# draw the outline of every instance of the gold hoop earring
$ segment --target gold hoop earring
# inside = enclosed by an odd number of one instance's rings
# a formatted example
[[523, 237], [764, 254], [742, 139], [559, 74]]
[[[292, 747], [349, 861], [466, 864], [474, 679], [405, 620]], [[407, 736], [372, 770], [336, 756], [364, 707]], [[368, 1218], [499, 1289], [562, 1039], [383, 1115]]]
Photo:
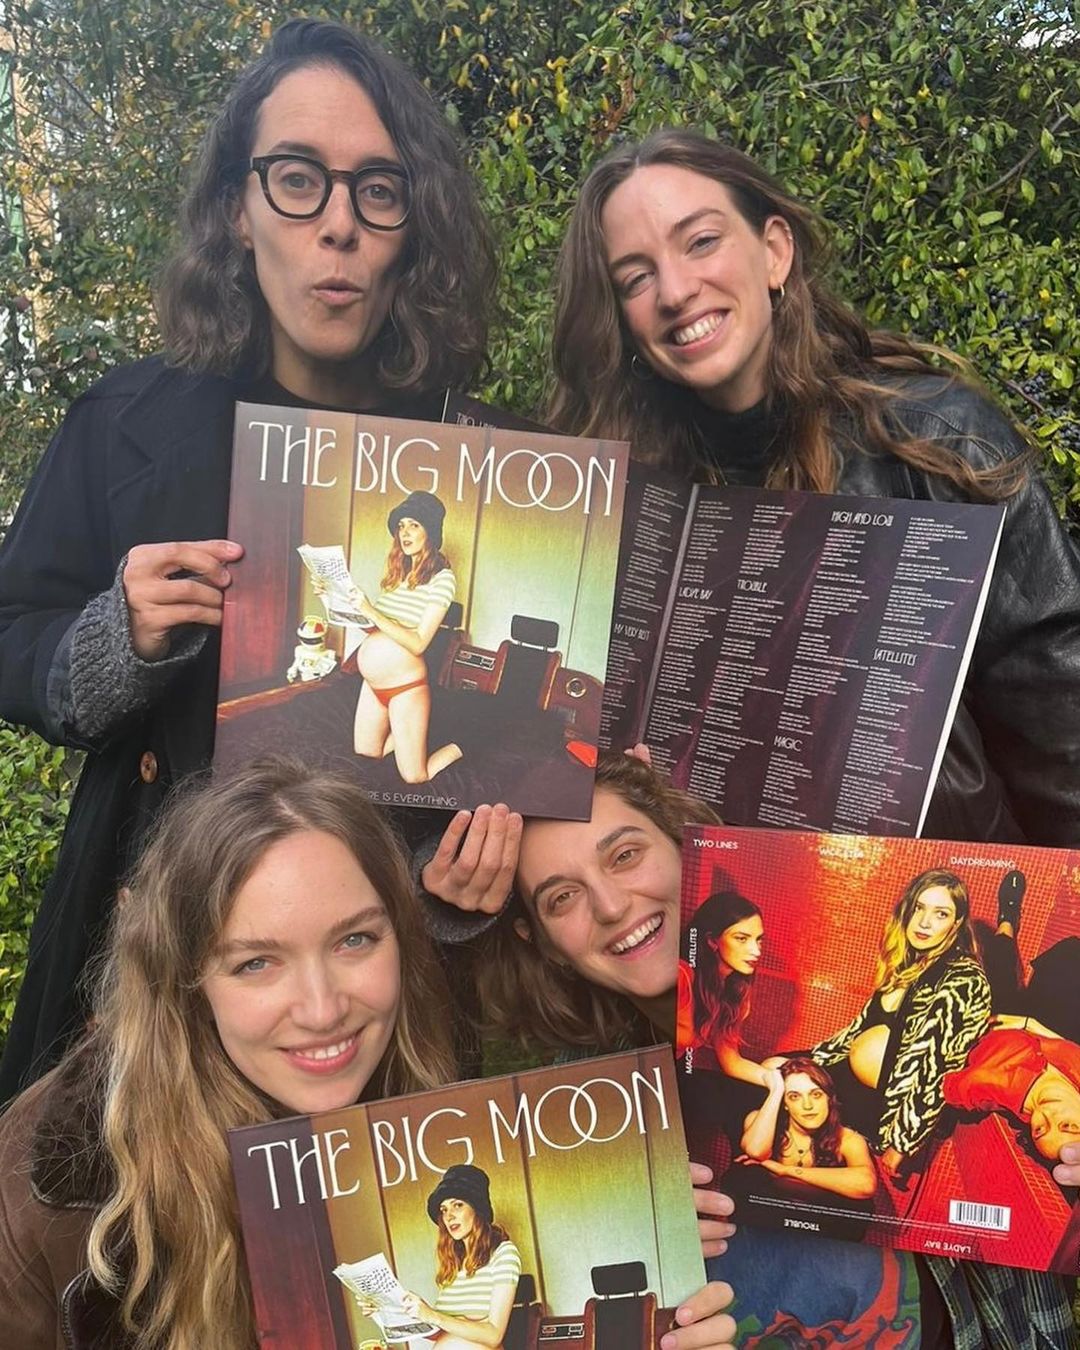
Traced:
[[784, 301], [786, 293], [785, 285], [781, 283], [778, 288], [772, 289], [770, 293], [772, 300], [772, 305], [774, 309], [779, 307]]
[[654, 377], [654, 372], [650, 366], [640, 358], [639, 354], [635, 353], [631, 356], [630, 366], [631, 374], [640, 381], [645, 382], [651, 381]]

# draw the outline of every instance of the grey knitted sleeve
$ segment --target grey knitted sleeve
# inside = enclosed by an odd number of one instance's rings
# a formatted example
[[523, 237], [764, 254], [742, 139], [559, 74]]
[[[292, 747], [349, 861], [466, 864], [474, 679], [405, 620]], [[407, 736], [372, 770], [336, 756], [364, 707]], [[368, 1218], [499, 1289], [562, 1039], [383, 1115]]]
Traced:
[[207, 639], [208, 629], [195, 625], [176, 630], [169, 656], [156, 662], [144, 662], [134, 651], [122, 578], [126, 557], [121, 559], [112, 587], [91, 599], [59, 645], [47, 678], [50, 710], [65, 732], [65, 740], [96, 747], [108, 740], [126, 718], [147, 708], [157, 700], [175, 674], [195, 659]]
[[436, 942], [452, 946], [466, 942], [484, 932], [500, 919], [501, 915], [463, 911], [431, 894], [423, 885], [422, 872], [437, 850], [442, 836], [432, 835], [421, 841], [412, 853], [411, 869], [416, 892], [420, 899], [428, 932]]

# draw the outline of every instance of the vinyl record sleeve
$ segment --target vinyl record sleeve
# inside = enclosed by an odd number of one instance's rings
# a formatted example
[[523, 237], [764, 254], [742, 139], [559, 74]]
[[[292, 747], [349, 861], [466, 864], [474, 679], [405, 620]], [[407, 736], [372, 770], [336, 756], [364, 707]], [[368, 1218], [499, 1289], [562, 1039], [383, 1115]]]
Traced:
[[324, 410], [239, 403], [236, 410], [228, 532], [246, 548], [224, 600], [214, 766], [230, 768], [269, 752], [349, 769], [374, 801], [391, 807], [459, 809], [499, 800], [526, 814], [583, 820], [590, 810], [629, 451], [625, 443], [558, 436], [515, 419], [513, 428], [482, 424], [485, 405], [461, 399], [446, 402], [444, 423]]
[[[704, 1273], [670, 1046], [585, 1060], [232, 1131], [229, 1138], [260, 1343], [288, 1346], [290, 1350], [354, 1350], [360, 1344], [380, 1345], [381, 1326], [363, 1313], [338, 1271], [383, 1255], [398, 1283], [434, 1306], [439, 1296], [436, 1274], [437, 1227], [431, 1215], [451, 1193], [481, 1212], [488, 1197], [492, 1220], [514, 1246], [521, 1269], [505, 1345], [538, 1343], [552, 1350], [578, 1350], [593, 1344], [657, 1346], [679, 1304], [703, 1284]], [[469, 1193], [459, 1196], [453, 1187], [461, 1176]], [[408, 1342], [416, 1350], [431, 1343], [422, 1337]]]
[[739, 1221], [981, 1261], [1077, 1274], [1080, 1237], [1076, 1192], [1058, 1187], [1050, 1173], [1061, 1146], [1080, 1131], [1080, 853], [1031, 847], [696, 826], [685, 829], [678, 1018], [679, 1083], [691, 1156], [713, 1165], [717, 1188], [735, 1195]]

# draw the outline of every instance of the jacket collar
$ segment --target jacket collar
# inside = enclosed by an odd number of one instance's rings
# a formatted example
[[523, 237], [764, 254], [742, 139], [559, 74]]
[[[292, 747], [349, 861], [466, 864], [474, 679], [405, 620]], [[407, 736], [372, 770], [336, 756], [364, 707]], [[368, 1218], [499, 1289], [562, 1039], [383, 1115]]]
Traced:
[[[138, 389], [118, 414], [118, 424], [128, 442], [148, 460], [175, 460], [179, 451], [190, 442], [206, 441], [209, 428], [223, 425], [231, 431], [237, 385], [232, 379], [212, 374], [194, 374], [166, 364], [157, 357], [153, 374]], [[214, 449], [219, 456], [221, 450], [215, 443]]]
[[49, 1085], [31, 1141], [30, 1174], [31, 1189], [38, 1200], [53, 1207], [97, 1209], [106, 1201], [112, 1189], [111, 1171], [101, 1148], [102, 1122], [102, 1103], [97, 1092], [93, 1058], [85, 1047], [65, 1063]]

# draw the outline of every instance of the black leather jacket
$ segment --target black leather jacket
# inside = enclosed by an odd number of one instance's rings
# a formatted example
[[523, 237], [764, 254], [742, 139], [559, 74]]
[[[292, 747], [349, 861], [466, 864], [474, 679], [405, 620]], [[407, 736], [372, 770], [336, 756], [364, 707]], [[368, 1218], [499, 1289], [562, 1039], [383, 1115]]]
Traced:
[[[926, 837], [1080, 846], [1080, 558], [1035, 467], [1008, 503], [998, 557], [963, 696], [923, 832]], [[988, 465], [1026, 453], [1026, 447], [1002, 411], [975, 390], [957, 381], [929, 375], [899, 380], [891, 415], [902, 434], [943, 443], [974, 465]], [[964, 499], [963, 491], [947, 481], [912, 468], [892, 456], [872, 456], [855, 450], [845, 457], [838, 491], [869, 496], [949, 500]]]

